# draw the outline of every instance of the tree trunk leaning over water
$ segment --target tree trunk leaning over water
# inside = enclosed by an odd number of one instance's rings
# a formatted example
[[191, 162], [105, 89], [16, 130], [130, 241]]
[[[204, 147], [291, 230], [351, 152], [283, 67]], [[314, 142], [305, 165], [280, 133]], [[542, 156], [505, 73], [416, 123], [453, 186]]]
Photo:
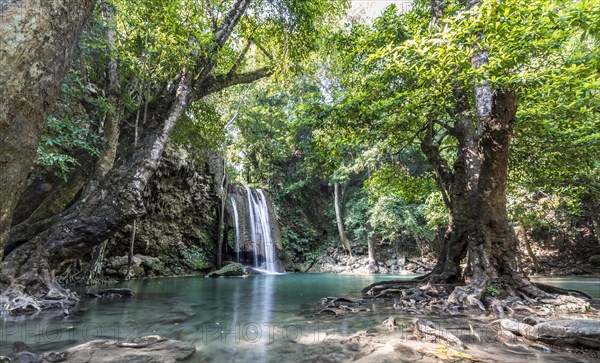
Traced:
[[71, 262], [89, 252], [92, 247], [99, 245], [118, 230], [144, 213], [143, 193], [149, 179], [157, 168], [160, 157], [172, 131], [187, 105], [207, 95], [237, 84], [249, 83], [269, 75], [271, 69], [265, 68], [239, 74], [234, 72], [223, 75], [213, 75], [217, 55], [248, 6], [250, 0], [237, 0], [214, 33], [216, 48], [209, 58], [201, 58], [195, 68], [197, 74], [183, 70], [148, 106], [148, 121], [141, 133], [138, 147], [125, 153], [111, 170], [99, 183], [97, 187], [56, 218], [57, 222], [6, 256], [0, 276], [0, 300], [9, 302], [18, 310], [20, 302], [33, 301], [40, 308], [56, 305], [56, 301], [74, 301], [72, 295], [57, 283], [55, 277]]
[[33, 0], [29, 1], [2, 2], [2, 13], [0, 19], [0, 36], [2, 40], [0, 52], [0, 112], [0, 183], [4, 191], [0, 194], [0, 256], [7, 242], [14, 207], [23, 186], [35, 160], [40, 135], [47, 117], [58, 95], [61, 84], [70, 66], [74, 50], [85, 22], [92, 12], [95, 2], [91, 0]]

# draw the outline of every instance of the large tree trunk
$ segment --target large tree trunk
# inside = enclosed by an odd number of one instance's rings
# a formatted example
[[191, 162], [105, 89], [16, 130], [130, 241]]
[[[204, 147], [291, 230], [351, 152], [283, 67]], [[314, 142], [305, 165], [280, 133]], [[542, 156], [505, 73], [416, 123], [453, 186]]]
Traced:
[[480, 191], [477, 203], [478, 219], [476, 243], [472, 243], [469, 247], [470, 260], [472, 267], [472, 278], [479, 280], [486, 278], [492, 283], [499, 281], [500, 274], [511, 274], [517, 271], [516, 261], [517, 239], [513, 229], [510, 225], [506, 205], [506, 190], [508, 174], [508, 163], [509, 147], [516, 111], [516, 101], [514, 92], [506, 90], [497, 90], [494, 94], [491, 115], [483, 126], [480, 146], [483, 157], [479, 181], [479, 187]]
[[481, 126], [480, 150], [482, 157], [478, 188], [477, 212], [478, 214], [476, 239], [469, 246], [469, 255], [471, 270], [467, 277], [472, 285], [482, 288], [487, 284], [493, 286], [498, 290], [513, 295], [525, 293], [531, 296], [545, 295], [518, 272], [517, 260], [518, 242], [516, 235], [510, 224], [506, 206], [506, 189], [508, 181], [508, 165], [509, 149], [516, 112], [516, 97], [514, 91], [499, 89], [494, 92], [491, 98], [491, 104], [489, 116]]
[[30, 1], [1, 1], [2, 15], [0, 22], [0, 36], [2, 40], [0, 52], [0, 161], [0, 183], [3, 189], [0, 195], [0, 252], [4, 249], [7, 242], [14, 207], [35, 159], [41, 131], [58, 94], [59, 88], [70, 65], [74, 49], [86, 19], [91, 15], [95, 2], [91, 0], [32, 0]]
[[0, 282], [10, 287], [5, 293], [10, 298], [19, 294], [24, 294], [39, 298], [66, 298], [70, 295], [56, 283], [54, 276], [70, 262], [82, 256], [92, 248], [105, 240], [122, 227], [144, 212], [142, 196], [148, 180], [157, 167], [160, 156], [171, 132], [189, 99], [191, 87], [189, 77], [185, 74], [180, 77], [177, 88], [165, 95], [155, 103], [151, 119], [140, 144], [129, 161], [115, 167], [88, 196], [78, 202], [59, 216], [59, 221], [8, 255], [4, 260]]
[[433, 168], [434, 172], [448, 211], [448, 223], [436, 265], [428, 277], [431, 282], [438, 283], [458, 282], [462, 279], [461, 261], [465, 260], [468, 244], [474, 239], [477, 214], [476, 208], [478, 188], [477, 187], [481, 158], [477, 148], [478, 137], [475, 122], [470, 115], [470, 109], [468, 99], [461, 84], [454, 87], [454, 96], [456, 100], [454, 126], [448, 132], [458, 140], [457, 154], [451, 170], [439, 154], [439, 145], [433, 145], [433, 124], [430, 124], [426, 137], [422, 138], [421, 147]]

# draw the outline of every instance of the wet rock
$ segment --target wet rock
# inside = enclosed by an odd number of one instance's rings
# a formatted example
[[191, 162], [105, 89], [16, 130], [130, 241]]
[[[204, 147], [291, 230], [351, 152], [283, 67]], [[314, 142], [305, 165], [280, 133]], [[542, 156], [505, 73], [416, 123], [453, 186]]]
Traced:
[[15, 354], [13, 358], [12, 357], [12, 362], [17, 363], [42, 363], [42, 357], [30, 352], [21, 352], [16, 354]]
[[244, 267], [244, 266], [238, 263], [231, 263], [216, 271], [214, 271], [206, 275], [206, 277], [212, 277], [212, 278], [216, 277], [239, 276], [244, 276], [249, 275]]
[[[160, 259], [154, 257], [141, 255], [135, 255], [132, 259], [132, 264], [130, 273], [132, 277], [139, 277], [147, 275], [150, 271], [157, 271], [161, 266]], [[105, 264], [105, 274], [121, 277], [125, 277], [127, 275], [128, 265], [128, 255], [123, 256], [117, 256], [109, 258]]]
[[422, 359], [422, 355], [419, 353], [414, 349], [408, 345], [399, 343], [395, 345], [394, 346], [394, 351], [396, 352], [398, 356], [397, 357], [400, 361], [407, 362], [417, 361]]
[[100, 290], [97, 295], [101, 298], [105, 298], [109, 299], [114, 298], [118, 298], [131, 297], [135, 296], [135, 295], [134, 291], [128, 288], [110, 288], [112, 289], [108, 289]]
[[395, 259], [390, 259], [386, 261], [386, 262], [387, 267], [391, 267], [390, 268], [396, 265], [397, 264], [397, 260]]
[[160, 342], [166, 341], [167, 339], [157, 335], [152, 336], [147, 336], [136, 338], [131, 339], [127, 339], [117, 342], [117, 346], [121, 347], [136, 348], [145, 348], [153, 345]]
[[[137, 219], [134, 246], [136, 254], [134, 258], [134, 277], [168, 276], [186, 274], [195, 274], [201, 271], [207, 272], [211, 270], [210, 261], [214, 260], [214, 242], [217, 238], [217, 216], [214, 212], [220, 204], [220, 184], [223, 174], [223, 161], [218, 155], [202, 151], [194, 152], [171, 145], [165, 149], [158, 168], [148, 183], [143, 196], [147, 212], [144, 217]], [[133, 229], [131, 224], [120, 229], [109, 241], [107, 251], [107, 260], [104, 266], [105, 277], [124, 278], [125, 269], [131, 234]]]
[[43, 357], [45, 361], [52, 362], [61, 362], [66, 361], [69, 357], [69, 353], [65, 352], [52, 352], [45, 354]]
[[195, 353], [195, 348], [192, 344], [175, 340], [162, 340], [148, 346], [136, 348], [128, 347], [120, 347], [116, 341], [110, 340], [94, 340], [87, 343], [71, 348], [66, 351], [69, 357], [65, 362], [72, 363], [149, 363], [172, 363], [185, 360], [191, 357]]
[[557, 320], [540, 323], [534, 326], [531, 333], [540, 340], [551, 344], [562, 345], [581, 346], [594, 349], [600, 349], [600, 320], [568, 319]]
[[565, 295], [559, 295], [556, 299], [548, 300], [543, 300], [541, 301], [547, 304], [545, 306], [549, 308], [555, 312], [561, 314], [580, 313], [584, 313], [590, 310], [591, 307], [588, 301], [573, 296]]
[[573, 267], [569, 272], [570, 275], [581, 275], [586, 273], [586, 271], [580, 267]]

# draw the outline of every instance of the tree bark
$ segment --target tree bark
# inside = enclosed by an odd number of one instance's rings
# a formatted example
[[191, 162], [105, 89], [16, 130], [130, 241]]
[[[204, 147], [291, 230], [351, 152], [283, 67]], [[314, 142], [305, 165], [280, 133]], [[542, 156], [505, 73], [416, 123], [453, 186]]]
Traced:
[[74, 49], [84, 24], [93, 11], [95, 0], [33, 0], [20, 2], [3, 2], [2, 7], [3, 14], [0, 23], [0, 36], [2, 43], [0, 50], [0, 119], [0, 183], [3, 187], [3, 191], [0, 195], [0, 252], [4, 249], [7, 242], [14, 207], [35, 159], [39, 140], [46, 118], [58, 95], [60, 86], [70, 66]]
[[481, 161], [481, 157], [477, 148], [478, 137], [474, 121], [471, 116], [469, 102], [463, 85], [455, 83], [453, 92], [456, 103], [454, 112], [455, 122], [449, 131], [458, 141], [457, 153], [452, 168], [448, 167], [433, 142], [433, 124], [429, 126], [427, 134], [421, 141], [421, 147], [433, 168], [444, 197], [444, 201], [448, 210], [448, 224], [436, 265], [428, 277], [431, 282], [438, 283], [449, 283], [461, 281], [463, 272], [459, 263], [466, 258], [468, 244], [474, 239], [477, 213], [476, 208], [478, 190], [477, 186]]
[[344, 227], [343, 217], [339, 197], [340, 199], [339, 183], [334, 183], [334, 206], [336, 217], [336, 222], [340, 239], [343, 247], [349, 254], [352, 258], [351, 246], [350, 245], [350, 241], [345, 234]]
[[500, 283], [500, 275], [504, 274], [513, 275], [517, 269], [516, 262], [517, 240], [514, 231], [510, 226], [506, 205], [506, 190], [508, 175], [508, 164], [509, 148], [516, 111], [516, 97], [514, 92], [506, 90], [497, 90], [493, 96], [492, 105], [490, 116], [482, 126], [482, 132], [480, 147], [483, 158], [479, 180], [479, 187], [480, 191], [477, 202], [478, 220], [476, 242], [468, 246], [473, 270], [471, 278], [481, 281], [485, 279], [492, 283]]
[[481, 125], [481, 138], [479, 143], [482, 160], [478, 186], [479, 190], [477, 204], [478, 217], [477, 222], [476, 239], [469, 246], [469, 254], [471, 269], [468, 279], [473, 286], [483, 287], [487, 284], [507, 294], [514, 295], [525, 293], [531, 296], [542, 296], [546, 295], [518, 272], [517, 260], [518, 242], [514, 230], [510, 225], [506, 205], [506, 188], [508, 181], [508, 166], [509, 148], [517, 109], [515, 92], [503, 89], [498, 89], [492, 95], [489, 117]]

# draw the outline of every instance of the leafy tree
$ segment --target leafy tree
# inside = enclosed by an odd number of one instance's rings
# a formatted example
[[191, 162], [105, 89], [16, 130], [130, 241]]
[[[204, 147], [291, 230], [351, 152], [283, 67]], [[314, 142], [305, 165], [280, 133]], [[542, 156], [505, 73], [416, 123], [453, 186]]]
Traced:
[[[463, 277], [459, 264], [469, 250], [469, 267], [465, 275], [479, 290], [488, 280], [510, 294], [519, 289], [534, 296], [541, 293], [517, 275], [513, 260], [516, 253], [516, 240], [508, 223], [505, 189], [508, 181], [508, 149], [512, 136], [527, 137], [530, 133], [512, 135], [514, 125], [524, 130], [533, 125], [532, 119], [552, 130], [570, 130], [573, 139], [594, 143], [593, 131], [597, 123], [597, 79], [595, 62], [580, 62], [584, 51], [569, 55], [574, 42], [581, 41], [592, 55], [597, 46], [594, 20], [599, 15], [595, 2], [572, 3], [566, 6], [550, 1], [527, 3], [516, 0], [507, 2], [481, 1], [467, 7], [459, 2], [433, 2], [433, 10], [428, 4], [416, 2], [412, 10], [403, 15], [390, 7], [372, 26], [354, 25], [340, 34], [336, 40], [342, 50], [340, 92], [327, 132], [339, 140], [351, 135], [362, 144], [377, 146], [381, 154], [401, 152], [414, 145], [419, 147], [427, 159], [449, 214], [449, 225], [436, 268], [430, 277], [431, 281], [453, 281]], [[580, 104], [577, 113], [569, 114], [565, 110]], [[552, 113], [558, 103], [566, 112]], [[560, 103], [554, 96], [560, 93]]]

